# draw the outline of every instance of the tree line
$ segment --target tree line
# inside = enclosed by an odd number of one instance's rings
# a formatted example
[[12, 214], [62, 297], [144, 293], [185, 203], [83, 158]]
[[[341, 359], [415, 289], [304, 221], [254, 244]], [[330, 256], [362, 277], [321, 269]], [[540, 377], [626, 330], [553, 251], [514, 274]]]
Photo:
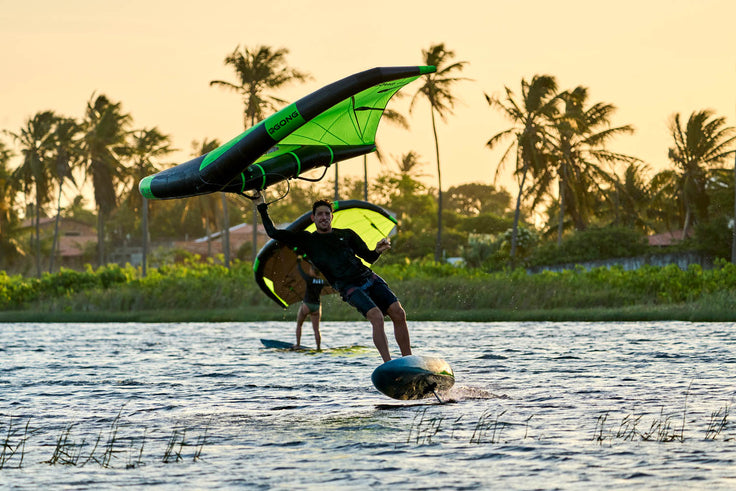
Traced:
[[[612, 126], [611, 120], [616, 108], [613, 104], [591, 101], [588, 88], [559, 89], [554, 75], [537, 75], [521, 80], [519, 92], [506, 85], [503, 97], [485, 95], [490, 109], [505, 114], [511, 126], [493, 134], [484, 145], [503, 150], [495, 175], [510, 164], [519, 189], [514, 197], [502, 187], [476, 182], [443, 189], [437, 120], [450, 125], [456, 100], [455, 87], [468, 79], [460, 75], [470, 62], [455, 60], [456, 54], [441, 43], [422, 51], [422, 63], [436, 66], [436, 72], [422, 77], [409, 107], [409, 117], [417, 103], [429, 103], [432, 126], [437, 187], [422, 183], [422, 167], [428, 163], [412, 148], [390, 163], [378, 148], [377, 157], [385, 164], [380, 175], [369, 182], [365, 156], [363, 179], [340, 179], [336, 163], [331, 186], [328, 179], [315, 183], [297, 180], [275, 186], [274, 195], [285, 197], [273, 206], [274, 216], [288, 222], [310, 209], [312, 200], [327, 196], [370, 200], [397, 213], [401, 234], [395, 239], [395, 258], [408, 260], [429, 257], [438, 262], [447, 256], [463, 256], [478, 265], [519, 265], [541, 245], [552, 243], [561, 249], [565, 238], [592, 228], [619, 227], [641, 234], [681, 230], [686, 238], [693, 228], [722, 230], [734, 212], [734, 170], [728, 166], [736, 138], [736, 129], [710, 109], [695, 111], [685, 121], [679, 113], [671, 116], [668, 127], [673, 139], [668, 154], [671, 167], [652, 175], [648, 164], [635, 157], [608, 150], [612, 140], [635, 132], [632, 125]], [[174, 151], [171, 137], [158, 128], [135, 128], [133, 117], [105, 94], [92, 94], [80, 121], [48, 110], [34, 114], [16, 131], [4, 130], [0, 139], [0, 268], [38, 274], [47, 269], [53, 271], [59, 233], [42, 241], [39, 224], [42, 217], [60, 217], [68, 217], [96, 225], [98, 240], [92, 261], [104, 265], [111, 244], [159, 242], [175, 237], [208, 235], [251, 218], [256, 223], [255, 209], [249, 202], [222, 193], [150, 204], [138, 193], [137, 184], [144, 177], [175, 164], [166, 161]], [[288, 50], [262, 46], [237, 48], [223, 60], [234, 71], [236, 82], [212, 80], [210, 86], [232, 90], [242, 98], [244, 130], [250, 127], [287, 103], [276, 95], [287, 84], [307, 81], [312, 75], [288, 66]], [[204, 154], [221, 145], [215, 138], [192, 142], [192, 157]], [[408, 129], [410, 118], [390, 109], [383, 118]], [[232, 255], [250, 261], [258, 250], [255, 234], [247, 250], [232, 251]], [[64, 192], [71, 187], [77, 195], [62, 207]], [[31, 235], [21, 225], [23, 218], [34, 219]], [[229, 263], [231, 251], [225, 250], [224, 262]], [[16, 156], [21, 164], [10, 167]]]

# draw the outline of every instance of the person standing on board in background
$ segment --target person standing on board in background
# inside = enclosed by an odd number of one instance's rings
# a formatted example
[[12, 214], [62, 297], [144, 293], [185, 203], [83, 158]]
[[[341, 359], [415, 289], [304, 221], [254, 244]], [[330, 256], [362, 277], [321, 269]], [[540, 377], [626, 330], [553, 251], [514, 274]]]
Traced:
[[297, 314], [296, 335], [296, 342], [295, 346], [299, 346], [301, 337], [303, 323], [307, 316], [310, 317], [314, 333], [317, 351], [321, 349], [320, 321], [321, 319], [321, 305], [320, 296], [322, 288], [326, 285], [326, 281], [318, 277], [319, 272], [307, 261], [307, 272], [302, 267], [302, 259], [301, 255], [297, 255], [297, 267], [299, 272], [306, 284], [304, 297]]
[[269, 237], [296, 248], [305, 253], [326, 278], [332, 287], [340, 293], [342, 299], [357, 309], [371, 323], [373, 341], [384, 362], [389, 361], [391, 357], [384, 328], [384, 316], [388, 315], [393, 322], [395, 339], [403, 356], [411, 355], [410, 338], [404, 309], [385, 281], [364, 264], [359, 257], [370, 263], [376, 262], [382, 252], [390, 249], [390, 241], [387, 237], [378, 241], [374, 250], [370, 250], [363, 240], [353, 230], [332, 228], [333, 211], [331, 202], [324, 200], [316, 201], [313, 205], [311, 217], [316, 227], [316, 232], [282, 230], [276, 229], [268, 214], [267, 206], [261, 193], [255, 199], [265, 229]]

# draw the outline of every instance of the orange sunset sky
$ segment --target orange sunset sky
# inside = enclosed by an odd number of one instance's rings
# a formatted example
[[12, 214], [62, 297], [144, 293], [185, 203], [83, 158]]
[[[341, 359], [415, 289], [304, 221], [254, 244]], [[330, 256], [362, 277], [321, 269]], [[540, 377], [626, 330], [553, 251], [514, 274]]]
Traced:
[[[520, 80], [538, 74], [555, 75], [561, 88], [589, 87], [590, 101], [616, 104], [615, 125], [633, 124], [637, 133], [617, 139], [610, 149], [642, 158], [654, 171], [668, 166], [666, 155], [671, 140], [666, 120], [677, 111], [686, 119], [692, 111], [710, 108], [736, 126], [736, 3], [731, 0], [625, 0], [614, 2], [559, 0], [388, 1], [354, 2], [327, 0], [267, 2], [247, 1], [130, 0], [114, 2], [83, 0], [0, 0], [0, 130], [17, 131], [35, 112], [50, 109], [64, 115], [81, 118], [92, 93], [105, 94], [133, 116], [135, 128], [154, 127], [171, 136], [177, 151], [170, 160], [177, 163], [191, 159], [191, 141], [214, 137], [224, 143], [242, 131], [242, 102], [236, 94], [208, 84], [213, 79], [236, 81], [233, 71], [222, 62], [237, 46], [287, 48], [289, 66], [311, 73], [313, 79], [305, 84], [290, 86], [277, 94], [290, 102], [349, 74], [377, 66], [422, 64], [421, 50], [441, 41], [457, 54], [455, 59], [470, 62], [462, 75], [473, 80], [457, 84], [455, 113], [438, 126], [444, 188], [467, 182], [491, 183], [500, 155], [484, 147], [488, 138], [511, 125], [499, 112], [488, 107], [483, 94], [501, 95], [506, 85], [518, 93]], [[427, 182], [436, 185], [434, 150], [426, 102], [422, 101], [410, 116], [410, 131], [381, 126], [376, 140], [385, 153], [395, 158], [413, 149], [422, 157]], [[362, 175], [362, 159], [341, 164], [341, 175]], [[389, 107], [408, 113], [408, 98], [392, 101]], [[499, 184], [516, 191], [510, 172], [505, 172]], [[369, 174], [376, 175], [381, 169], [375, 157], [369, 157]], [[412, 95], [420, 85], [416, 81], [401, 91]]]

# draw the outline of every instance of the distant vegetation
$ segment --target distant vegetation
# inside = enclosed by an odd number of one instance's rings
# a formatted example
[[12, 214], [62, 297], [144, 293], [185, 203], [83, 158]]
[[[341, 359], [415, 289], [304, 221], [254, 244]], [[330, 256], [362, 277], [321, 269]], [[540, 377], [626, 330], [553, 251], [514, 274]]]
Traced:
[[[557, 273], [547, 272], [531, 275], [520, 269], [491, 273], [475, 268], [461, 268], [426, 261], [418, 263], [380, 265], [377, 269], [397, 293], [412, 320], [505, 320], [516, 319], [627, 320], [667, 318], [709, 320], [736, 320], [736, 266], [722, 260], [711, 271], [693, 265], [685, 272], [674, 265], [663, 267], [645, 267], [635, 271], [625, 271], [620, 268], [575, 269]], [[0, 320], [41, 320], [220, 321], [293, 320], [295, 309], [283, 310], [264, 295], [255, 284], [250, 263], [235, 262], [229, 270], [220, 265], [187, 260], [183, 263], [155, 268], [144, 278], [136, 268], [113, 265], [82, 272], [66, 270], [36, 278], [0, 274]], [[334, 295], [325, 298], [325, 320], [362, 320], [358, 313]]]
[[[633, 125], [612, 126], [615, 104], [593, 100], [588, 87], [561, 88], [553, 75], [540, 74], [521, 79], [518, 89], [505, 85], [502, 97], [486, 96], [490, 111], [498, 111], [508, 118], [508, 128], [489, 128], [489, 140], [466, 143], [504, 151], [501, 162], [490, 162], [488, 176], [479, 176], [469, 183], [444, 189], [439, 178], [442, 169], [460, 169], [464, 163], [440, 161], [440, 142], [436, 132], [438, 122], [452, 123], [455, 86], [466, 81], [459, 73], [472, 62], [456, 60], [454, 52], [441, 42], [422, 51], [422, 61], [437, 65], [437, 72], [423, 78], [411, 101], [429, 102], [435, 134], [433, 149], [407, 149], [389, 163], [384, 152], [376, 152], [385, 163], [379, 176], [339, 180], [337, 170], [318, 183], [296, 181], [269, 189], [271, 196], [286, 196], [271, 208], [275, 220], [287, 223], [309, 209], [314, 198], [366, 199], [395, 212], [400, 226], [391, 259], [397, 262], [463, 257], [468, 265], [494, 272], [530, 265], [640, 254], [646, 234], [683, 230], [692, 240], [683, 246], [717, 257], [730, 258], [729, 222], [734, 210], [734, 179], [732, 169], [736, 129], [710, 109], [695, 111], [686, 118], [674, 113], [669, 120], [671, 146], [661, 152], [668, 155], [669, 167], [652, 175], [648, 162], [610, 150], [613, 143], [635, 131]], [[0, 271], [40, 277], [43, 271], [58, 271], [58, 236], [41, 236], [39, 222], [42, 217], [70, 217], [96, 227], [98, 250], [86, 252], [85, 260], [99, 267], [108, 263], [110, 250], [120, 245], [141, 246], [144, 233], [155, 247], [165, 247], [174, 240], [204, 236], [254, 217], [249, 200], [215, 195], [146, 203], [136, 188], [140, 178], [171, 166], [171, 136], [157, 128], [139, 128], [123, 103], [98, 92], [80, 103], [85, 113], [80, 120], [46, 110], [29, 116], [22, 128], [5, 129], [0, 136]], [[232, 89], [242, 99], [244, 128], [251, 126], [284, 104], [277, 94], [286, 84], [303, 82], [312, 76], [288, 66], [286, 49], [238, 47], [223, 60], [234, 72], [235, 82], [212, 80], [211, 85]], [[506, 165], [519, 183], [513, 194], [490, 181]], [[227, 251], [222, 264], [229, 265], [231, 257], [252, 262], [255, 246], [247, 243], [238, 251]], [[439, 176], [436, 187], [423, 182], [423, 168], [429, 163], [422, 155], [432, 156]], [[205, 154], [221, 144], [216, 140], [205, 138], [192, 144], [192, 156]], [[408, 128], [411, 118], [389, 110], [383, 118]], [[148, 210], [148, 232], [143, 229], [144, 210]]]

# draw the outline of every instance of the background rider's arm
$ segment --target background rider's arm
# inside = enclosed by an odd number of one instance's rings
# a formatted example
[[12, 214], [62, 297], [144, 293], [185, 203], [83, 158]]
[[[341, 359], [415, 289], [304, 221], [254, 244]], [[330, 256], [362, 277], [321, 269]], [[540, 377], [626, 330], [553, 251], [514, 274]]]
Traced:
[[310, 283], [312, 279], [312, 276], [308, 275], [303, 269], [301, 264], [302, 260], [300, 256], [297, 256], [297, 267], [300, 274], [304, 280], [308, 283]]

